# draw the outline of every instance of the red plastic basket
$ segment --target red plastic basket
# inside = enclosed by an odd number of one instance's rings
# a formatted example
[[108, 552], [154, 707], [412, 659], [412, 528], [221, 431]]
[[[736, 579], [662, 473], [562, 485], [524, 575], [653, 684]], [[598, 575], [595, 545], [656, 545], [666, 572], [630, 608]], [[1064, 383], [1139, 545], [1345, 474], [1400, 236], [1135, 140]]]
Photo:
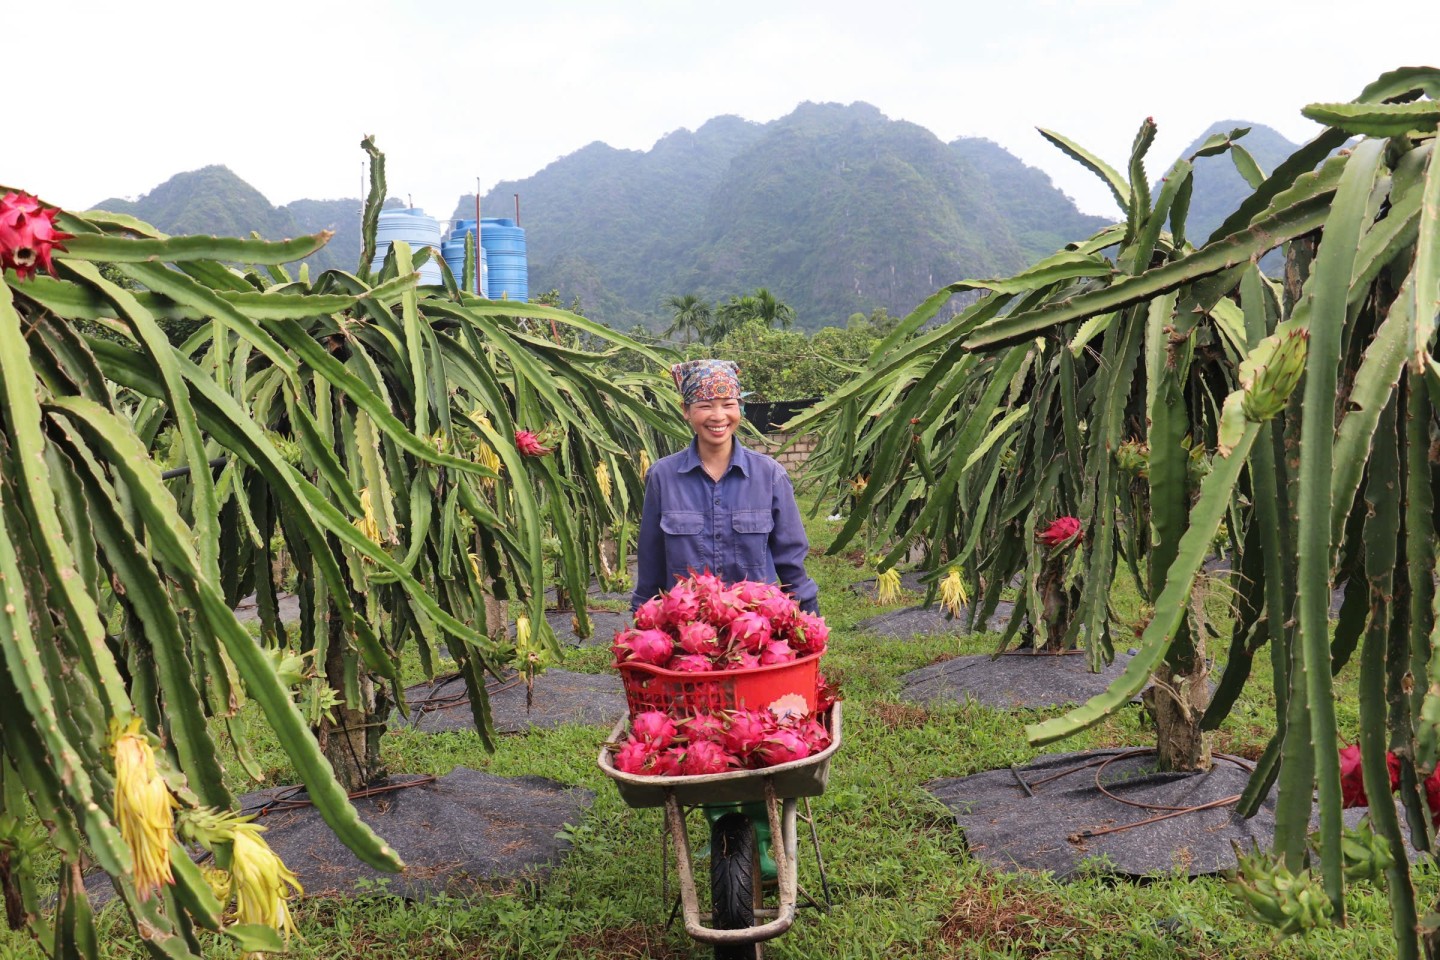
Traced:
[[656, 709], [678, 716], [745, 708], [764, 709], [773, 706], [781, 710], [798, 706], [792, 698], [797, 696], [803, 699], [807, 713], [816, 709], [818, 665], [821, 654], [817, 653], [790, 662], [753, 668], [699, 673], [673, 671], [647, 664], [630, 662], [619, 665], [631, 716]]

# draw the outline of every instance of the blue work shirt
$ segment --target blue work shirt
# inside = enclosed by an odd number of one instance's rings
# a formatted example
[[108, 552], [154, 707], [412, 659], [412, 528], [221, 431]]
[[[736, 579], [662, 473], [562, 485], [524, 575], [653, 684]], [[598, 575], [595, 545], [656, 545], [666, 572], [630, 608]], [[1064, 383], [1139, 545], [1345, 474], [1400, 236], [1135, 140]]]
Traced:
[[695, 439], [688, 447], [653, 464], [648, 474], [637, 547], [638, 567], [631, 610], [692, 572], [709, 571], [729, 584], [744, 579], [780, 584], [807, 612], [818, 613], [817, 586], [805, 571], [808, 542], [787, 472], [776, 460], [733, 442], [730, 463], [719, 481], [712, 480], [701, 463]]

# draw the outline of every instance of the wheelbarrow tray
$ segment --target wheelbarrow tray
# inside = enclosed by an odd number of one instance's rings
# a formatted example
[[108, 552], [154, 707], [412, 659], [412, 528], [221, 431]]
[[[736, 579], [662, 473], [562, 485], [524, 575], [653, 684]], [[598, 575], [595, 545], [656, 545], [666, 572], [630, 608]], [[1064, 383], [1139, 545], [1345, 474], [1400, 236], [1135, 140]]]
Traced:
[[628, 716], [619, 720], [599, 753], [598, 762], [603, 772], [614, 780], [623, 801], [633, 808], [665, 807], [667, 795], [673, 795], [678, 802], [686, 806], [743, 802], [764, 802], [766, 781], [773, 784], [774, 796], [779, 799], [821, 796], [827, 786], [831, 758], [839, 747], [842, 739], [841, 705], [837, 702], [827, 711], [826, 724], [832, 742], [821, 752], [799, 760], [764, 768], [732, 771], [726, 773], [688, 776], [643, 776], [620, 771], [614, 765], [610, 745], [622, 741], [629, 724]]

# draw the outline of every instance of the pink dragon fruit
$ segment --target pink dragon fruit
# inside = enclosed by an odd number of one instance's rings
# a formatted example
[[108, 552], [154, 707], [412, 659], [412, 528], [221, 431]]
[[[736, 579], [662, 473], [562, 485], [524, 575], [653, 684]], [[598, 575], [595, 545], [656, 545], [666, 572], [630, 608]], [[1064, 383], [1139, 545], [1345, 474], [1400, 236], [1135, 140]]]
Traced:
[[690, 672], [695, 673], [712, 671], [714, 667], [709, 657], [699, 654], [686, 654], [675, 658], [665, 665], [667, 669], [678, 672]]
[[727, 750], [738, 757], [747, 758], [776, 727], [774, 719], [767, 711], [744, 709], [731, 712], [723, 742]]
[[663, 630], [655, 629], [637, 631], [630, 643], [630, 660], [655, 665], [664, 665], [673, 655], [674, 643]]
[[689, 653], [710, 656], [718, 652], [719, 648], [718, 636], [715, 627], [703, 621], [682, 624], [678, 628], [679, 645]]
[[38, 266], [53, 275], [55, 271], [51, 259], [52, 252], [66, 250], [63, 241], [74, 237], [55, 228], [55, 220], [60, 210], [44, 207], [36, 197], [23, 192], [6, 192], [0, 199], [0, 270], [14, 269], [19, 280], [23, 281], [33, 277]]
[[826, 648], [828, 641], [828, 626], [822, 617], [801, 611], [796, 616], [796, 624], [792, 644], [803, 655], [822, 653]]
[[742, 613], [746, 612], [746, 607], [735, 588], [718, 590], [709, 596], [701, 612], [705, 619], [717, 627], [727, 626]]
[[768, 736], [755, 748], [754, 755], [763, 766], [773, 766], [802, 759], [810, 755], [811, 748], [804, 738], [795, 730], [781, 726]]
[[761, 666], [759, 655], [740, 648], [731, 651], [724, 660], [717, 663], [717, 668], [722, 670], [749, 669]]
[[646, 711], [635, 716], [632, 721], [632, 736], [659, 749], [669, 746], [678, 734], [676, 722], [662, 711]]
[[727, 731], [726, 724], [723, 718], [714, 714], [702, 713], [688, 717], [681, 721], [685, 736], [689, 742], [712, 741], [723, 744]]
[[661, 621], [662, 625], [675, 626], [692, 621], [700, 614], [700, 602], [693, 589], [682, 581], [660, 598]]
[[821, 752], [831, 744], [831, 736], [817, 716], [810, 715], [796, 725], [795, 730], [809, 747], [811, 755]]
[[728, 636], [731, 643], [751, 652], [758, 653], [771, 638], [771, 627], [770, 622], [757, 613], [747, 611], [737, 615], [728, 625]]
[[791, 662], [796, 659], [796, 653], [789, 644], [781, 640], [771, 640], [766, 642], [759, 652], [761, 666]]
[[639, 774], [646, 772], [647, 763], [653, 765], [654, 750], [650, 745], [632, 737], [626, 741], [614, 755], [613, 761], [616, 768], [626, 773]]
[[720, 744], [710, 741], [700, 741], [689, 744], [680, 763], [680, 775], [698, 775], [722, 773], [732, 768], [735, 760]]
[[684, 755], [685, 747], [677, 743], [662, 751], [655, 753], [650, 768], [646, 771], [649, 775], [662, 776], [671, 776], [678, 775], [680, 763]]
[[794, 622], [798, 609], [794, 601], [782, 593], [777, 593], [763, 599], [755, 608], [755, 612], [772, 623], [772, 633], [779, 633], [789, 629]]
[[657, 596], [646, 601], [637, 608], [634, 615], [635, 626], [641, 630], [656, 629], [660, 628], [664, 623], [662, 613], [662, 601]]
[[764, 601], [779, 592], [778, 588], [771, 584], [758, 581], [744, 580], [735, 584], [734, 588], [742, 602], [750, 609], [754, 610]]
[[823, 713], [839, 700], [842, 699], [838, 683], [832, 682], [826, 679], [823, 674], [817, 672], [816, 681], [816, 713]]
[[710, 573], [708, 568], [701, 573], [692, 575], [688, 582], [691, 586], [697, 598], [702, 603], [702, 609], [713, 595], [723, 590], [725, 586], [723, 581], [718, 577]]

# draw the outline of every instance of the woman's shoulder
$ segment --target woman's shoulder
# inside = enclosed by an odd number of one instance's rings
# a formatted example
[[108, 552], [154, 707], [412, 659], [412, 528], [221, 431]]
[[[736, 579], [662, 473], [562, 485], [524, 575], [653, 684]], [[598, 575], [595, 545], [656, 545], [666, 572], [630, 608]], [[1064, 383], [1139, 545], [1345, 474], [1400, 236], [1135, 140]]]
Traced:
[[767, 477], [773, 477], [781, 475], [788, 475], [784, 466], [776, 459], [752, 447], [742, 445], [746, 455], [749, 459], [750, 472], [752, 476], [757, 474]]

